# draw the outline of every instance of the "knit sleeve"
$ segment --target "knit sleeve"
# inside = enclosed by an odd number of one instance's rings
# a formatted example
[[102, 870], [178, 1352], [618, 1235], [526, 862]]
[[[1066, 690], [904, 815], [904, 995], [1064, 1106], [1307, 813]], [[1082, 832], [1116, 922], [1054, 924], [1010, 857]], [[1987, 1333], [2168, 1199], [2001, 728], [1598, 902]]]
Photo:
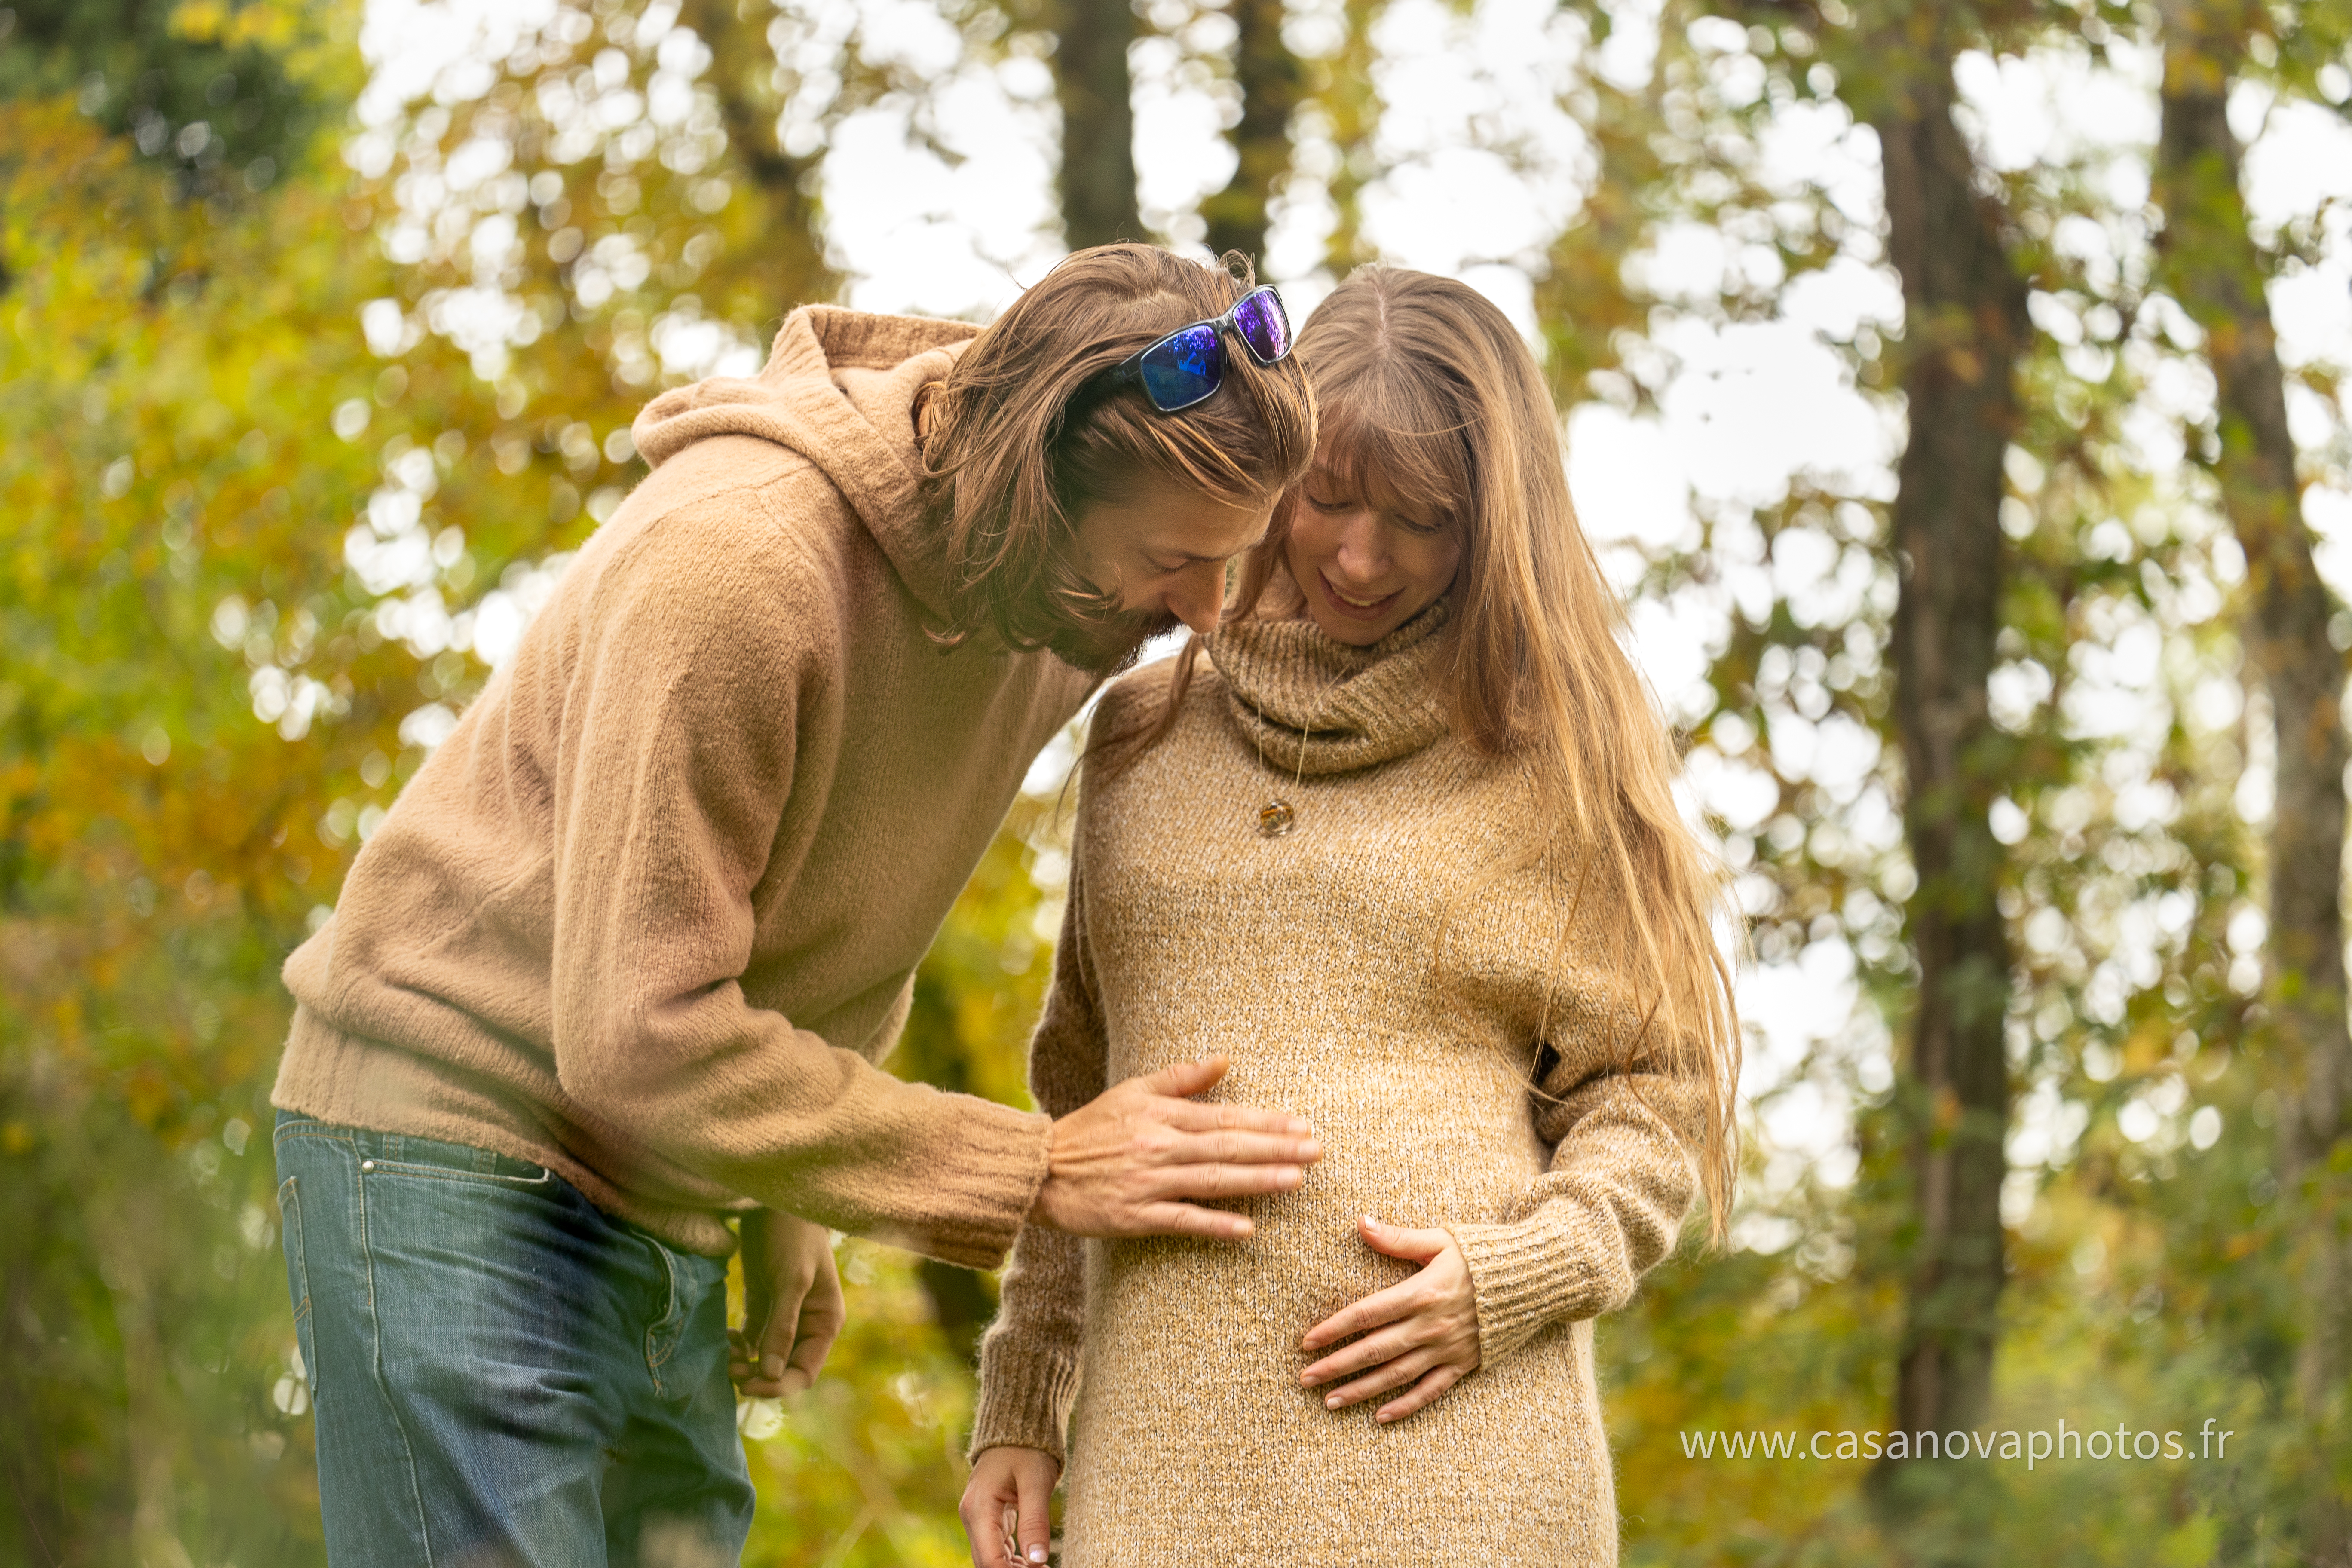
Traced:
[[1551, 1324], [1601, 1316], [1630, 1302], [1641, 1277], [1672, 1250], [1696, 1193], [1696, 1169], [1685, 1150], [1696, 1145], [1703, 1119], [1704, 1086], [1695, 1078], [1665, 1069], [1652, 1057], [1620, 1062], [1594, 1028], [1581, 1028], [1541, 1050], [1543, 1067], [1533, 1100], [1537, 1131], [1552, 1152], [1548, 1170], [1531, 1184], [1502, 1223], [1449, 1226], [1471, 1271], [1484, 1365], [1497, 1363]]
[[[1079, 1378], [1084, 1284], [1084, 1240], [1030, 1224], [1020, 1232], [1003, 1285], [999, 1315], [981, 1346], [978, 1403], [969, 1452], [974, 1456], [989, 1447], [1015, 1446], [1043, 1449], [1060, 1460]], [[1096, 979], [1087, 939], [1082, 874], [1075, 858], [1049, 997], [1031, 1045], [1030, 1079], [1034, 1096], [1043, 1110], [1058, 1118], [1096, 1098], [1107, 1088], [1106, 1045]]]
[[634, 1146], [767, 1205], [971, 1268], [994, 1268], [1003, 1258], [1044, 1177], [1050, 1127], [1041, 1116], [897, 1079], [848, 1048], [748, 999], [742, 981], [756, 949], [755, 889], [775, 873], [770, 863], [797, 771], [803, 701], [841, 660], [844, 636], [816, 574], [742, 546], [742, 531], [692, 510], [665, 518], [593, 608], [559, 714], [551, 862], [536, 871], [552, 885], [552, 1047], [560, 1086], [583, 1115]]

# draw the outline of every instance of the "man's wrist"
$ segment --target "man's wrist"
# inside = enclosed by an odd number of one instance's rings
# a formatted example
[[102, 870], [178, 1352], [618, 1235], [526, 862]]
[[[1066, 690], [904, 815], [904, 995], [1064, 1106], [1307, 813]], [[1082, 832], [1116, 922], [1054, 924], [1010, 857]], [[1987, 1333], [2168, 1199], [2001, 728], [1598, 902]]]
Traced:
[[1056, 1187], [1056, 1157], [1062, 1143], [1062, 1118], [1054, 1118], [1047, 1127], [1045, 1172], [1033, 1196], [1024, 1222], [1054, 1231], [1062, 1228], [1055, 1221], [1055, 1213], [1060, 1194]]

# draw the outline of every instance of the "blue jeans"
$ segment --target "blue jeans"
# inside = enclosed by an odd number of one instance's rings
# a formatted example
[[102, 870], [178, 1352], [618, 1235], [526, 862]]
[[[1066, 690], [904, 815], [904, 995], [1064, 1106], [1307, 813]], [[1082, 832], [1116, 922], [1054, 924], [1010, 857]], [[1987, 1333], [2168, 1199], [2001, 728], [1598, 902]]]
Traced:
[[299, 1348], [315, 1407], [320, 1484], [329, 1559], [335, 1568], [622, 1568], [737, 1563], [754, 1504], [727, 1372], [725, 1262], [675, 1251], [646, 1232], [604, 1215], [553, 1173], [482, 1149], [339, 1126], [281, 1111], [274, 1132], [284, 1244]]

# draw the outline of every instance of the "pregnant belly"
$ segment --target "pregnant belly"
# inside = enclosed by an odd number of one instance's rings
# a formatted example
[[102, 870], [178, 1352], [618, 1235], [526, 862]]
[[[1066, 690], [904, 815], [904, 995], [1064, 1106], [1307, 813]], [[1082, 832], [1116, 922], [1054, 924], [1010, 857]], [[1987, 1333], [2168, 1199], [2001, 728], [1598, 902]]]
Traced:
[[1259, 1222], [1255, 1236], [1240, 1245], [1171, 1238], [1089, 1244], [1083, 1381], [1068, 1471], [1070, 1568], [1133, 1568], [1200, 1559], [1240, 1568], [1391, 1568], [1400, 1562], [1599, 1565], [1614, 1560], [1607, 1463], [1591, 1380], [1590, 1328], [1549, 1330], [1496, 1368], [1480, 1370], [1420, 1414], [1391, 1426], [1374, 1423], [1379, 1398], [1336, 1412], [1297, 1384], [1304, 1331], [1344, 1306], [1410, 1276], [1416, 1265], [1373, 1253], [1355, 1223], [1364, 1212], [1409, 1226], [1506, 1217], [1539, 1163], [1529, 1150], [1463, 1147], [1446, 1117], [1381, 1158], [1332, 1139], [1328, 1117], [1316, 1119], [1332, 1152], [1299, 1193], [1247, 1205]]
[[[1538, 1168], [1532, 1159], [1500, 1159], [1457, 1147], [1422, 1160], [1360, 1161], [1336, 1151], [1310, 1171], [1305, 1188], [1291, 1194], [1219, 1205], [1250, 1214], [1257, 1224], [1255, 1235], [1242, 1243], [1168, 1237], [1088, 1244], [1087, 1339], [1129, 1344], [1167, 1344], [1174, 1338], [1214, 1340], [1228, 1355], [1246, 1354], [1252, 1373], [1292, 1380], [1306, 1360], [1295, 1348], [1305, 1331], [1342, 1308], [1412, 1275], [1418, 1264], [1382, 1256], [1365, 1243], [1358, 1221], [1367, 1215], [1408, 1228], [1507, 1219]], [[1318, 1131], [1331, 1148], [1328, 1121], [1318, 1119]]]
[[[1419, 1265], [1378, 1254], [1363, 1240], [1358, 1222], [1364, 1215], [1412, 1228], [1509, 1219], [1545, 1165], [1523, 1088], [1497, 1058], [1483, 1070], [1465, 1070], [1461, 1052], [1430, 1049], [1415, 1059], [1387, 1052], [1346, 1072], [1327, 1057], [1313, 1074], [1285, 1075], [1243, 1058], [1217, 1098], [1291, 1108], [1310, 1119], [1326, 1152], [1297, 1193], [1222, 1205], [1254, 1216], [1256, 1233], [1242, 1243], [1170, 1237], [1088, 1243], [1086, 1406], [1106, 1420], [1114, 1404], [1144, 1423], [1174, 1418], [1174, 1405], [1245, 1429], [1367, 1417], [1362, 1411], [1335, 1416], [1296, 1382], [1308, 1358], [1297, 1348], [1305, 1331], [1349, 1304], [1410, 1277]], [[1200, 1358], [1201, 1377], [1179, 1376], [1172, 1386], [1127, 1374], [1161, 1358]]]
[[1338, 1308], [1410, 1275], [1415, 1267], [1372, 1252], [1357, 1225], [1364, 1215], [1410, 1228], [1509, 1218], [1549, 1158], [1534, 1130], [1528, 1087], [1499, 1050], [1423, 1030], [1369, 1031], [1349, 1039], [1289, 1038], [1269, 1047], [1184, 1038], [1113, 1039], [1114, 1077], [1153, 1071], [1171, 1061], [1223, 1048], [1233, 1059], [1229, 1074], [1205, 1100], [1291, 1110], [1310, 1121], [1325, 1153], [1296, 1194], [1217, 1205], [1252, 1215], [1257, 1232], [1244, 1243], [1154, 1238], [1089, 1245], [1089, 1321], [1105, 1331], [1142, 1332], [1184, 1311], [1208, 1310], [1238, 1335], [1286, 1345]]

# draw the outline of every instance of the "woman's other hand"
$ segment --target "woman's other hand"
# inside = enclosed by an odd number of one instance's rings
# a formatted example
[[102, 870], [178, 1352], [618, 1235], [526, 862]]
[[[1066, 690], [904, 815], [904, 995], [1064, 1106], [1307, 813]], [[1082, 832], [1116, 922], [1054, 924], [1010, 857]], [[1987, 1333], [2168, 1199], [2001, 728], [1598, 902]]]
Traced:
[[1423, 1264], [1414, 1276], [1351, 1305], [1307, 1331], [1300, 1347], [1310, 1353], [1356, 1335], [1365, 1336], [1307, 1366], [1299, 1375], [1303, 1387], [1337, 1384], [1325, 1399], [1327, 1409], [1341, 1409], [1390, 1391], [1405, 1390], [1376, 1412], [1379, 1422], [1393, 1422], [1425, 1407], [1480, 1364], [1479, 1334], [1472, 1279], [1463, 1253], [1447, 1230], [1392, 1227], [1367, 1215], [1360, 1222], [1360, 1232], [1369, 1246], [1384, 1255]]
[[1024, 1447], [1003, 1446], [984, 1448], [977, 1457], [959, 1508], [976, 1568], [1028, 1568], [1047, 1561], [1050, 1537], [1049, 1500], [1060, 1471], [1060, 1463], [1045, 1451]]
[[768, 1209], [746, 1215], [740, 1224], [746, 1307], [745, 1328], [730, 1332], [730, 1376], [745, 1396], [775, 1399], [804, 1391], [813, 1384], [845, 1321], [845, 1305], [828, 1230], [820, 1225]]

